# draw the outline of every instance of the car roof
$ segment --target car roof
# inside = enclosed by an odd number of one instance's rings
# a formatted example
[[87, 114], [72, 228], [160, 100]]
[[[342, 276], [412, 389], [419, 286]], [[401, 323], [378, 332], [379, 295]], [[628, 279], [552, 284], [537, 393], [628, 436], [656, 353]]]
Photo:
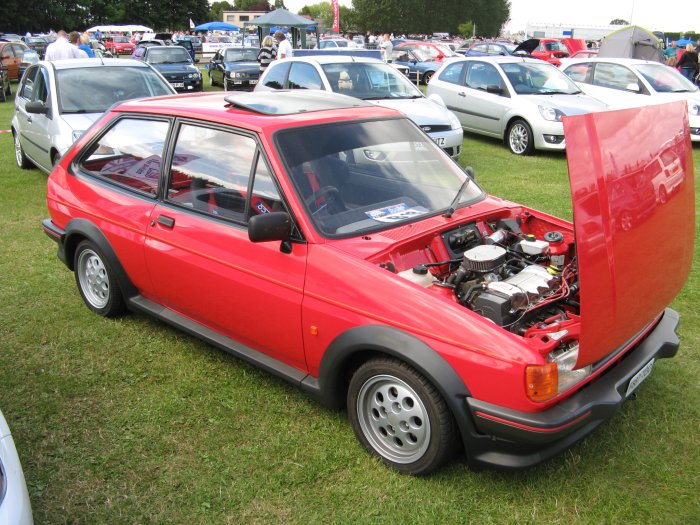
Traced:
[[114, 107], [114, 111], [174, 115], [210, 121], [227, 122], [237, 118], [245, 122], [252, 128], [261, 128], [269, 126], [292, 125], [302, 125], [319, 122], [332, 122], [362, 118], [391, 117], [404, 116], [399, 111], [378, 106], [356, 98], [331, 92], [316, 90], [277, 90], [270, 92], [242, 92], [238, 93], [224, 92], [194, 93], [142, 99], [123, 102]]
[[291, 57], [287, 59], [280, 59], [283, 61], [296, 61], [315, 62], [321, 65], [336, 63], [349, 63], [353, 62], [360, 63], [385, 64], [382, 60], [375, 58], [335, 54], [333, 55], [313, 55], [298, 57]]
[[498, 64], [507, 63], [522, 63], [522, 62], [538, 64], [548, 64], [548, 62], [527, 56], [513, 56], [491, 55], [486, 56], [464, 56], [452, 57], [444, 63], [451, 64], [460, 61], [482, 61], [500, 63]]
[[99, 59], [93, 58], [81, 58], [77, 59], [70, 59], [51, 61], [49, 62], [45, 61], [39, 62], [42, 64], [49, 65], [57, 70], [98, 67], [108, 66], [115, 67], [151, 67], [141, 61], [128, 59], [106, 58]]
[[666, 65], [659, 62], [655, 61], [631, 58], [616, 58], [595, 56], [597, 57], [579, 58], [570, 58], [566, 63], [567, 67], [574, 64], [592, 62], [602, 62], [615, 63], [625, 65], [652, 64], [655, 65]]

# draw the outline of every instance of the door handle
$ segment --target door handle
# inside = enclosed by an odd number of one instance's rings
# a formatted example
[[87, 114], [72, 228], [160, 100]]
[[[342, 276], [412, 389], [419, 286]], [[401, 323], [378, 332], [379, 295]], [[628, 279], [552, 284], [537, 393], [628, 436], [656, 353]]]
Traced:
[[459, 91], [458, 96], [462, 97], [466, 97], [466, 93], [464, 92], [460, 92]]
[[28, 123], [31, 123], [32, 121], [32, 117], [28, 115], [26, 119]]
[[173, 218], [166, 216], [160, 215], [157, 220], [158, 224], [171, 229], [174, 227], [175, 221]]

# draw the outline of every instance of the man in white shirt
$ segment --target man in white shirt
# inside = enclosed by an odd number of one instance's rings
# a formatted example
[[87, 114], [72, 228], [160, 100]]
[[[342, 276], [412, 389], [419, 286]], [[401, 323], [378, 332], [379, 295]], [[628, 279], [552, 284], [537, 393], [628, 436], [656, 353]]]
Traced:
[[292, 57], [293, 52], [291, 44], [283, 32], [277, 30], [274, 34], [274, 39], [278, 42], [277, 57], [279, 59]]
[[69, 42], [65, 30], [60, 30], [57, 34], [57, 39], [47, 47], [44, 60], [49, 61], [77, 58], [88, 58], [88, 56], [85, 52]]

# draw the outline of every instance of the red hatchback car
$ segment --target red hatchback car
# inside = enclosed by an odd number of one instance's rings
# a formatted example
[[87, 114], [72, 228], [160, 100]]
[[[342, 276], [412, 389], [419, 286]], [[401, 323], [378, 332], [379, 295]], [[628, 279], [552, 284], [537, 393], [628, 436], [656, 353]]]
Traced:
[[135, 46], [127, 37], [123, 36], [112, 36], [103, 39], [103, 43], [106, 49], [111, 52], [115, 55], [124, 54], [131, 54], [133, 51]]
[[[101, 316], [115, 316], [129, 309], [153, 315], [292, 382], [330, 407], [345, 407], [358, 440], [372, 453], [401, 473], [426, 474], [441, 466], [463, 447], [471, 467], [525, 468], [551, 457], [592, 432], [634, 394], [658, 358], [672, 357], [678, 350], [677, 313], [667, 307], [688, 276], [693, 248], [693, 172], [685, 103], [567, 118], [567, 140], [576, 224], [485, 194], [471, 177], [404, 115], [360, 100], [325, 92], [289, 92], [185, 95], [126, 102], [112, 108], [74, 144], [49, 177], [44, 231], [58, 243], [58, 256], [72, 272], [86, 306]], [[635, 164], [634, 154], [667, 147], [671, 128], [679, 152], [684, 180], [670, 198], [624, 230], [613, 225], [616, 204], [606, 191]], [[640, 261], [639, 252], [652, 238], [655, 251], [675, 264], [667, 273]], [[628, 148], [629, 126], [640, 126], [638, 148]], [[624, 134], [610, 133], [625, 122]]]
[[558, 67], [561, 65], [561, 59], [569, 56], [569, 50], [564, 43], [558, 40], [549, 38], [541, 38], [538, 46], [531, 53], [532, 56], [546, 61]]

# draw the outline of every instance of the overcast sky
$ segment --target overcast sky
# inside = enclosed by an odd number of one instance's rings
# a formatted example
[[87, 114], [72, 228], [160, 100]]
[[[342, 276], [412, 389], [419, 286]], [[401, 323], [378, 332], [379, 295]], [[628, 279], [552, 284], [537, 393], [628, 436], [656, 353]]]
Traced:
[[[607, 25], [613, 19], [620, 18], [645, 27], [651, 30], [659, 30], [673, 32], [692, 31], [700, 31], [700, 6], [697, 0], [690, 0], [683, 2], [663, 0], [511, 0], [511, 22], [508, 27], [511, 31], [524, 30], [528, 21], [535, 22], [561, 23], [565, 25]], [[305, 5], [318, 4], [320, 0], [285, 0], [285, 4], [289, 10], [295, 13]], [[339, 0], [341, 5], [352, 6], [351, 0]]]

